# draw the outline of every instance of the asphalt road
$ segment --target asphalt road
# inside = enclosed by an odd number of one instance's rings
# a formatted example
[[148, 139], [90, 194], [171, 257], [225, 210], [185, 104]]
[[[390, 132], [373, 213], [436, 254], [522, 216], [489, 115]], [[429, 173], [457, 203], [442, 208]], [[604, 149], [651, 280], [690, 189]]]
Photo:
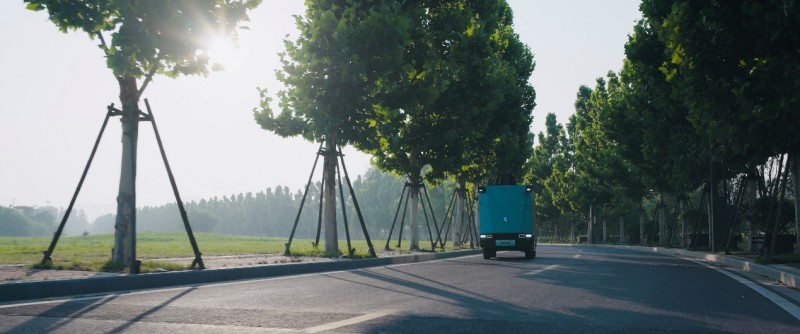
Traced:
[[0, 331], [14, 333], [56, 332], [61, 333], [109, 332], [114, 333], [307, 333], [326, 332], [349, 333], [432, 333], [633, 332], [638, 333], [685, 332], [800, 333], [800, 321], [789, 312], [800, 310], [797, 305], [782, 298], [780, 290], [771, 300], [742, 283], [704, 264], [664, 255], [609, 248], [554, 246], [540, 246], [536, 260], [524, 260], [522, 252], [501, 252], [498, 259], [484, 260], [479, 256], [360, 270], [248, 281], [63, 300], [0, 306]]

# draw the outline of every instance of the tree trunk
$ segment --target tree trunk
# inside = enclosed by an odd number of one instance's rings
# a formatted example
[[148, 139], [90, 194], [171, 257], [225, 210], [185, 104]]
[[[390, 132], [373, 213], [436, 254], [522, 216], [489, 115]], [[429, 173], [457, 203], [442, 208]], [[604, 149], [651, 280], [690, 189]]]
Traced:
[[782, 175], [783, 181], [780, 181], [781, 177], [780, 170], [778, 174], [779, 176], [777, 179], [779, 183], [780, 187], [780, 194], [778, 198], [778, 203], [776, 215], [771, 232], [771, 245], [768, 252], [767, 261], [771, 262], [772, 257], [775, 253], [776, 250], [777, 240], [779, 236], [779, 232], [778, 228], [781, 217], [782, 208], [785, 197], [786, 190], [788, 181], [788, 176], [790, 172], [791, 164], [791, 160], [787, 160], [787, 165], [785, 168], [784, 174]]
[[418, 212], [419, 190], [420, 184], [412, 180], [412, 184], [409, 188], [409, 199], [408, 199], [410, 207], [409, 208], [410, 212], [409, 216], [410, 240], [410, 250], [415, 251], [420, 250], [419, 243], [419, 223], [417, 218]]
[[336, 174], [337, 157], [334, 153], [336, 150], [336, 135], [326, 138], [323, 174], [324, 184], [324, 213], [323, 220], [325, 228], [325, 253], [330, 256], [339, 256], [336, 211]]
[[604, 245], [607, 241], [607, 226], [606, 221], [604, 218], [602, 221], [602, 242]]
[[624, 223], [624, 216], [620, 215], [619, 220], [619, 244], [624, 246], [625, 242]]
[[122, 104], [122, 153], [120, 179], [117, 200], [117, 210], [115, 226], [115, 240], [112, 255], [112, 261], [129, 266], [130, 270], [134, 271], [133, 263], [136, 259], [136, 244], [135, 240], [136, 234], [136, 170], [139, 115], [137, 87], [136, 79], [131, 76], [118, 79], [120, 87], [120, 100]]
[[687, 247], [686, 240], [687, 227], [686, 225], [687, 221], [688, 203], [686, 198], [684, 198], [679, 201], [681, 216], [680, 214], [681, 219], [680, 226], [681, 224], [680, 236], [681, 240], [680, 241], [680, 247]]
[[[716, 188], [711, 181], [708, 188], [708, 219], [709, 241], [709, 246], [713, 252], [715, 248], [714, 247], [714, 205], [716, 201], [716, 194], [715, 196]], [[713, 178], [710, 179], [713, 180]]]
[[645, 216], [644, 212], [640, 212], [638, 216], [639, 216], [639, 226], [640, 244], [645, 246], [644, 231]]
[[462, 235], [463, 225], [465, 206], [465, 183], [459, 181], [458, 188], [456, 189], [457, 195], [457, 199], [453, 222], [454, 237], [453, 242], [454, 247], [458, 247], [462, 246], [462, 242], [463, 237]]
[[576, 224], [574, 218], [571, 218], [570, 221], [570, 240], [573, 244], [576, 243], [577, 243], [576, 236]]
[[796, 152], [792, 154], [792, 171], [793, 189], [794, 201], [795, 223], [795, 230], [796, 238], [794, 248], [794, 254], [800, 254], [800, 152]]
[[748, 236], [747, 241], [746, 239], [748, 252], [753, 253], [757, 252], [756, 245], [753, 241], [753, 238], [756, 234], [758, 232], [756, 228], [756, 223], [753, 218], [752, 213], [757, 199], [758, 175], [750, 175], [747, 179], [746, 191], [743, 202], [747, 204], [743, 206], [749, 211], [744, 216], [747, 222]]
[[561, 220], [564, 217], [558, 217], [560, 218], [556, 218], [554, 226], [554, 235], [552, 240], [550, 241], [553, 242], [559, 242], [560, 238], [559, 224]]
[[727, 211], [727, 205], [726, 196], [717, 182], [711, 186], [711, 198], [712, 200], [710, 204], [712, 208], [711, 230], [713, 235], [711, 242], [712, 252], [722, 251], [725, 244], [726, 232], [728, 230]]
[[662, 197], [660, 204], [657, 208], [661, 208], [658, 210], [658, 214], [659, 238], [659, 244], [664, 245], [668, 239], [666, 235], [666, 210], [667, 206], [665, 202], [664, 202]]
[[588, 220], [587, 225], [587, 244], [592, 244], [593, 242], [593, 208], [591, 204], [590, 204]]

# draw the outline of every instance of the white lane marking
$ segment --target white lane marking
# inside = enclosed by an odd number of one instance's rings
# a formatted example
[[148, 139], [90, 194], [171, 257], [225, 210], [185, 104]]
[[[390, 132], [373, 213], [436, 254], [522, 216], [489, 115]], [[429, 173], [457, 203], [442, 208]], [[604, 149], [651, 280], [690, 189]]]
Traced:
[[686, 259], [717, 271], [752, 289], [771, 301], [783, 309], [798, 320], [800, 320], [800, 307], [792, 303], [784, 298], [769, 290], [754, 282], [727, 271], [696, 260], [695, 259], [685, 258]]
[[537, 270], [527, 273], [527, 275], [533, 275], [537, 274], [550, 270], [555, 269], [559, 267], [559, 265], [555, 264], [554, 264], [541, 269]]
[[571, 258], [575, 258], [576, 259], [581, 257], [581, 254], [577, 254], [575, 255]]
[[367, 321], [385, 316], [394, 313], [396, 311], [387, 309], [388, 310], [384, 310], [363, 315], [352, 318], [334, 322], [317, 326], [304, 329], [303, 332], [308, 333], [318, 333], [335, 329], [342, 327], [351, 325]]

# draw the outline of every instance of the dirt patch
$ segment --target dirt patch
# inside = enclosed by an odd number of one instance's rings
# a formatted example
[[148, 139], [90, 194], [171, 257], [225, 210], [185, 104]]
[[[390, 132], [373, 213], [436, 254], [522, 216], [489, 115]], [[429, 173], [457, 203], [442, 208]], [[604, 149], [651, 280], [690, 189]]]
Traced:
[[[320, 262], [335, 261], [335, 259], [315, 257], [296, 257], [286, 256], [279, 254], [251, 254], [249, 255], [223, 256], [211, 256], [202, 258], [204, 264], [207, 269], [215, 269], [241, 267], [264, 265], [270, 265], [287, 263], [310, 262]], [[193, 262], [194, 258], [172, 258], [168, 259], [148, 259], [152, 261], [167, 262], [184, 265], [189, 265]]]
[[41, 281], [83, 278], [109, 276], [115, 276], [120, 274], [100, 272], [65, 270], [30, 269], [24, 265], [0, 265], [0, 284], [5, 283], [28, 281]]

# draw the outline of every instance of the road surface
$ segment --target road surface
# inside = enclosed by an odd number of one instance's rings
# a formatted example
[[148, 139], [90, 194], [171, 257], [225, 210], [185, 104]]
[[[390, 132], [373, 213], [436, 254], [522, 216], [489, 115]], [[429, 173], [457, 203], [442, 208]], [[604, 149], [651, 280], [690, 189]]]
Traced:
[[664, 255], [612, 248], [542, 245], [535, 260], [524, 260], [522, 252], [499, 252], [499, 259], [485, 260], [479, 255], [448, 260], [347, 271], [268, 279], [0, 306], [0, 332], [17, 333], [53, 332], [58, 333], [222, 333], [481, 333], [508, 333], [553, 332], [572, 333], [627, 332], [638, 333], [683, 332], [800, 333], [800, 308], [778, 288], [766, 291], [767, 296], [742, 283], [739, 274], [726, 274], [702, 263]]

